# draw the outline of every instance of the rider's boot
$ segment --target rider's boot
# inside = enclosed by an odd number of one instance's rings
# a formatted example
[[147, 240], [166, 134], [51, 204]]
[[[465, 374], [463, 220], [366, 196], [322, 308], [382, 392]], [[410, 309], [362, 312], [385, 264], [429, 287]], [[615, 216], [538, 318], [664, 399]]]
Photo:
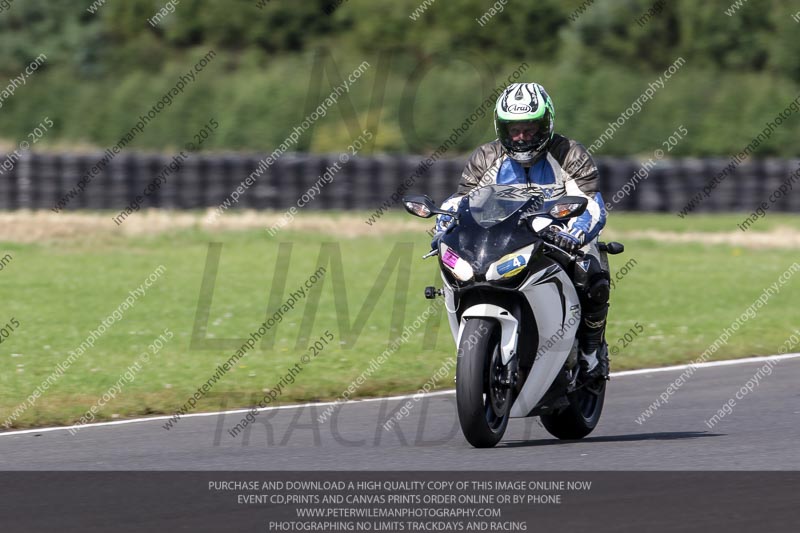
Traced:
[[609, 284], [610, 277], [607, 271], [603, 269], [599, 260], [592, 256], [588, 256], [583, 260], [576, 264], [575, 275], [576, 287], [579, 291], [582, 310], [581, 324], [578, 331], [580, 376], [584, 382], [607, 378], [609, 370], [607, 347], [604, 341], [604, 337], [610, 289]]
[[609, 366], [607, 347], [603, 341], [603, 336], [608, 308], [608, 304], [604, 304], [602, 308], [584, 313], [578, 335], [580, 354], [579, 360], [581, 377], [583, 382], [608, 378]]

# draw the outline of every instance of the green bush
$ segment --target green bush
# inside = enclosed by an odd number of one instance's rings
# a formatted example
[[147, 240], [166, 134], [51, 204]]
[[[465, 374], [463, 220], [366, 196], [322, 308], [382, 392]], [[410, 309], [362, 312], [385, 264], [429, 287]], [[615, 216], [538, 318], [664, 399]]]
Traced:
[[[146, 22], [165, 3], [158, 0], [132, 0], [106, 3], [93, 14], [86, 10], [92, 0], [66, 3], [26, 0], [0, 15], [0, 46], [9, 52], [0, 59], [0, 76], [15, 77], [40, 53], [47, 54], [47, 62], [1, 108], [0, 136], [12, 142], [22, 139], [47, 115], [56, 123], [39, 146], [111, 146], [125, 133], [210, 49], [218, 53], [210, 65], [132, 144], [137, 149], [170, 150], [183, 146], [213, 116], [221, 125], [203, 149], [265, 151], [274, 149], [331, 90], [338, 81], [365, 59], [372, 66], [342, 99], [299, 140], [293, 150], [342, 151], [365, 126], [375, 131], [374, 152], [431, 152], [523, 61], [529, 65], [523, 79], [542, 82], [555, 99], [558, 130], [589, 145], [679, 56], [687, 62], [598, 152], [609, 155], [650, 155], [681, 124], [689, 130], [688, 138], [674, 149], [673, 155], [724, 155], [738, 152], [798, 94], [800, 58], [795, 52], [800, 38], [789, 1], [775, 0], [767, 10], [750, 1], [727, 17], [728, 0], [699, 4], [685, 0], [665, 3], [662, 11], [640, 26], [635, 20], [655, 4], [654, 0], [598, 0], [579, 14], [580, 1], [512, 2], [482, 26], [477, 21], [492, 5], [482, 1], [436, 2], [414, 20], [409, 17], [422, 4], [417, 0], [399, 0], [387, 4], [365, 0], [347, 0], [326, 16], [326, 0], [297, 3], [273, 0], [259, 10], [255, 0], [224, 2], [184, 0], [155, 28]], [[789, 119], [756, 154], [794, 156], [800, 120]], [[460, 138], [452, 152], [468, 152], [478, 143], [494, 137], [488, 115]]]

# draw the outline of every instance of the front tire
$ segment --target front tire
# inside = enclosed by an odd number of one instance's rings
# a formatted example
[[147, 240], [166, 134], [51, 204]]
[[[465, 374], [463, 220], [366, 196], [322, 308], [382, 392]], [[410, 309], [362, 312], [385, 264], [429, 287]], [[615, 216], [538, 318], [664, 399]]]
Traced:
[[513, 389], [502, 381], [505, 371], [500, 350], [501, 328], [496, 321], [484, 318], [468, 318], [465, 324], [458, 351], [456, 375], [456, 392], [458, 416], [462, 432], [469, 443], [476, 448], [486, 448], [493, 447], [502, 439], [508, 423]]

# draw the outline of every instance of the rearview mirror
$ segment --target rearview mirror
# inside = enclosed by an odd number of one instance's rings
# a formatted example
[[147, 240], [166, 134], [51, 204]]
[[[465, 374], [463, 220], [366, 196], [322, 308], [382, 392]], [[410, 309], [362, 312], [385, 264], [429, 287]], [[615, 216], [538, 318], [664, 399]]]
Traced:
[[402, 198], [402, 201], [406, 211], [413, 215], [423, 218], [429, 218], [434, 215], [441, 214], [453, 215], [453, 213], [437, 208], [432, 199], [426, 195], [410, 195]]
[[410, 195], [402, 198], [403, 204], [407, 212], [413, 215], [423, 218], [430, 218], [433, 214], [435, 206], [431, 198], [426, 195]]

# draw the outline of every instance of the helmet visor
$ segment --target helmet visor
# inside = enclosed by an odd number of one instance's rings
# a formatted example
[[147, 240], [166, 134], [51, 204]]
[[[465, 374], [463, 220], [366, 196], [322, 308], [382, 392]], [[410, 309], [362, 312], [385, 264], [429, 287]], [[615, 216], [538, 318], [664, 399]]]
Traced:
[[550, 114], [546, 113], [544, 117], [534, 120], [511, 121], [499, 120], [497, 122], [498, 135], [501, 142], [508, 150], [516, 152], [524, 152], [537, 151], [546, 143], [550, 136]]

